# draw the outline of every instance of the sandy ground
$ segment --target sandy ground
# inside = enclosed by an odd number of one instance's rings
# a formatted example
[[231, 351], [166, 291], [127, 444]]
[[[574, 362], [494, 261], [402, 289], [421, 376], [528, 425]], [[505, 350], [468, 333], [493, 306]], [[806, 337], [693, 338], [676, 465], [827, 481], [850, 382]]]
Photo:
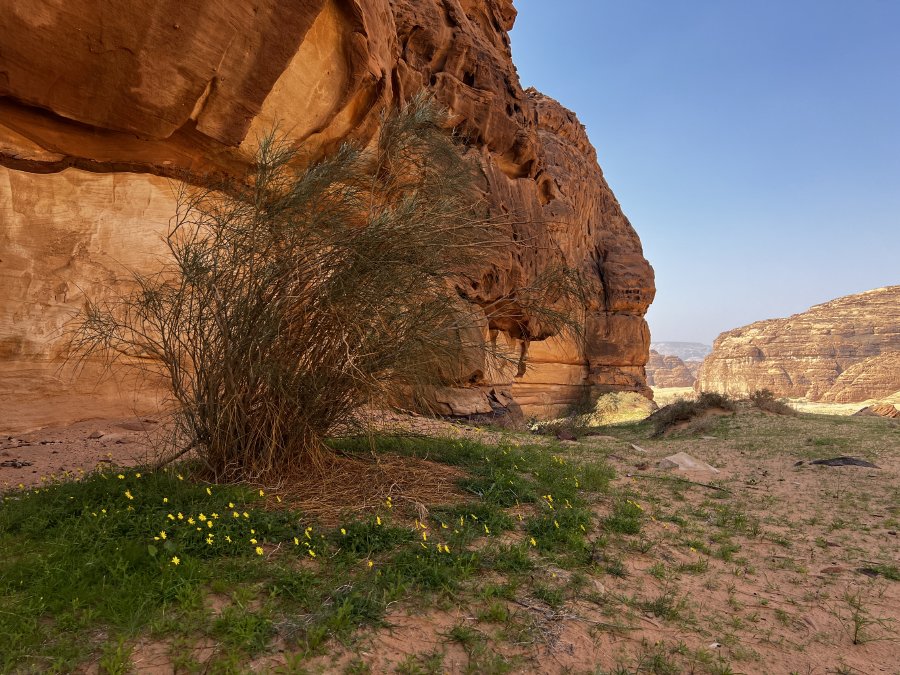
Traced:
[[[607, 515], [614, 499], [626, 496], [641, 504], [647, 516], [640, 536], [596, 533], [600, 545], [594, 565], [574, 570], [545, 564], [533, 572], [532, 582], [572, 589], [579, 574], [578, 588], [561, 607], [553, 608], [533, 596], [527, 583], [507, 605], [510, 617], [499, 624], [479, 618], [480, 600], [448, 598], [426, 605], [413, 601], [396, 606], [382, 629], [361, 631], [350, 644], [334, 644], [326, 655], [302, 663], [307, 672], [592, 673], [596, 672], [713, 673], [900, 673], [900, 581], [885, 577], [885, 570], [900, 568], [900, 423], [877, 418], [781, 417], [756, 412], [713, 420], [706, 426], [652, 441], [629, 427], [611, 427], [607, 435], [562, 443], [572, 458], [605, 456], [618, 472], [612, 492], [593, 505], [599, 519]], [[77, 474], [109, 461], [126, 465], [146, 460], [162, 425], [144, 418], [89, 421], [14, 437], [0, 437], [0, 461], [29, 465], [0, 467], [0, 487], [36, 483], [52, 475]], [[171, 646], [140, 639], [132, 654], [137, 673], [174, 673]], [[682, 450], [719, 468], [719, 472], [675, 473], [655, 469], [658, 459]], [[257, 672], [293, 672], [290, 650], [278, 643], [250, 665]], [[814, 466], [809, 460], [850, 454], [874, 462], [879, 468]], [[473, 629], [478, 641], [465, 647], [448, 636], [457, 625]], [[192, 657], [203, 662], [217, 651], [207, 638], [199, 638]], [[498, 432], [466, 431], [489, 442]], [[413, 663], [439, 665], [434, 669], [411, 669]]]

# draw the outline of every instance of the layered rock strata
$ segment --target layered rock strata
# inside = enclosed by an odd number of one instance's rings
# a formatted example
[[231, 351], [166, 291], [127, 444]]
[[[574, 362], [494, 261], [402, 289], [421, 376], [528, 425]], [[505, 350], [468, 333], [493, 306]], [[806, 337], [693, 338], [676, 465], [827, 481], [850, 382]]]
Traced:
[[696, 361], [685, 362], [679, 357], [671, 355], [663, 355], [651, 348], [650, 357], [646, 366], [647, 382], [651, 387], [666, 388], [678, 388], [693, 387], [696, 381], [700, 363]]
[[311, 162], [347, 141], [366, 142], [375, 133], [382, 111], [426, 89], [456, 114], [459, 128], [483, 167], [485, 192], [493, 212], [508, 217], [507, 246], [465, 292], [480, 307], [500, 301], [516, 306], [517, 293], [552, 265], [570, 265], [586, 271], [591, 279], [586, 344], [535, 333], [525, 307], [517, 320], [490, 327], [492, 336], [516, 352], [527, 342], [530, 367], [522, 377], [514, 368], [485, 362], [460, 379], [470, 391], [446, 398], [447, 414], [469, 414], [488, 409], [494, 402], [515, 401], [529, 414], [551, 414], [592, 392], [623, 390], [648, 392], [644, 376], [650, 336], [643, 317], [655, 293], [652, 269], [643, 256], [640, 241], [606, 183], [584, 129], [572, 112], [534, 90], [522, 90], [512, 62], [508, 33], [517, 14], [509, 0], [263, 0], [251, 4], [213, 1], [137, 0], [124, 4], [74, 0], [63, 4], [21, 0], [0, 15], [0, 428], [61, 421], [93, 414], [114, 414], [147, 404], [145, 392], [111, 380], [100, 386], [94, 376], [74, 380], [65, 368], [64, 325], [86, 300], [112, 297], [124, 287], [130, 269], [153, 270], [175, 202], [169, 176], [200, 182], [206, 174], [238, 174], [252, 156], [257, 138], [277, 125]]
[[778, 396], [801, 397], [814, 401], [848, 403], [888, 397], [900, 388], [900, 286], [891, 286], [836, 299], [813, 307], [806, 312], [786, 318], [761, 321], [721, 334], [714, 343], [713, 352], [703, 361], [696, 389], [706, 391], [715, 391], [732, 395], [745, 395], [755, 390], [770, 389]]

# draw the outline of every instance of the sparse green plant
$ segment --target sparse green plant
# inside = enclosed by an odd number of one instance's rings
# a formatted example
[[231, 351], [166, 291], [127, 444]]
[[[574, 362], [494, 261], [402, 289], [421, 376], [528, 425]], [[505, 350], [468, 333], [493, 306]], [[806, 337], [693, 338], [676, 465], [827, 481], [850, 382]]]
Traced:
[[125, 675], [132, 672], [133, 666], [131, 658], [132, 652], [131, 646], [123, 639], [119, 639], [114, 642], [106, 644], [103, 649], [99, 662], [99, 670], [102, 675]]
[[681, 423], [689, 422], [710, 410], [716, 409], [731, 412], [735, 410], [735, 403], [726, 396], [710, 392], [703, 392], [694, 400], [679, 400], [659, 410], [650, 417], [654, 426], [653, 437], [659, 437], [670, 429]]
[[[844, 594], [843, 599], [848, 609], [846, 615], [840, 609], [836, 612], [838, 617], [842, 622], [847, 630], [854, 645], [858, 645], [877, 640], [885, 639], [883, 632], [892, 622], [887, 619], [874, 617], [865, 605], [862, 589], [848, 590]], [[876, 634], [871, 630], [874, 626], [882, 630], [882, 634]]]
[[750, 394], [749, 399], [753, 406], [763, 411], [781, 415], [797, 416], [797, 411], [785, 402], [777, 399], [772, 391], [768, 389], [756, 390]]

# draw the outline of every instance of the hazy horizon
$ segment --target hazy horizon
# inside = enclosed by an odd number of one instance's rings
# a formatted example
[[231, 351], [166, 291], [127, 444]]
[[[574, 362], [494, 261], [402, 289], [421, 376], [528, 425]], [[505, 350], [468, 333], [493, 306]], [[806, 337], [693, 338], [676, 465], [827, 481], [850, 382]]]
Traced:
[[534, 86], [576, 112], [587, 128], [607, 180], [642, 240], [645, 254], [656, 271], [657, 297], [648, 315], [653, 340], [711, 343], [720, 332], [764, 319], [788, 316], [837, 297], [900, 283], [900, 89], [898, 85], [900, 2], [865, 0], [850, 4], [833, 0], [795, 0], [791, 2], [724, 3], [719, 0], [686, 0], [682, 2], [586, 0], [515, 0], [519, 15], [512, 36], [513, 55], [523, 86]]

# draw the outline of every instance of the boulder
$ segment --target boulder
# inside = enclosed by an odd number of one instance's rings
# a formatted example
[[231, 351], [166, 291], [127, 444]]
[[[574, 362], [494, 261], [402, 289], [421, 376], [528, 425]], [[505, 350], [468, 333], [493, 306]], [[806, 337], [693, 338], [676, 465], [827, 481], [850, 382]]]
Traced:
[[697, 472], [719, 473], [719, 470], [704, 462], [684, 452], [680, 452], [664, 458], [658, 462], [657, 467], [661, 469]]

